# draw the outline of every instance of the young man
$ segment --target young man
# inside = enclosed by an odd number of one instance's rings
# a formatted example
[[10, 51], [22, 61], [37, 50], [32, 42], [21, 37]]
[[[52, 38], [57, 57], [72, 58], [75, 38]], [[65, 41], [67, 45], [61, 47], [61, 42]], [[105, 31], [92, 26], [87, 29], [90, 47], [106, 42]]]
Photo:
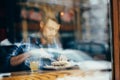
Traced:
[[[27, 65], [26, 67], [25, 60], [27, 59], [35, 54], [34, 52], [30, 51], [25, 51], [26, 49], [29, 45], [30, 44], [22, 44], [18, 46], [14, 45], [11, 45], [15, 47], [13, 51], [12, 49], [12, 53], [9, 54], [11, 55], [5, 55], [4, 58], [5, 60], [3, 62], [4, 66], [3, 64], [3, 69], [5, 65], [5, 67], [7, 72], [16, 71], [30, 70], [30, 69]], [[41, 49], [39, 50], [40, 52], [42, 47], [43, 48], [50, 48], [48, 47], [54, 48], [58, 48], [57, 43], [55, 40], [57, 34], [60, 27], [60, 25], [54, 20], [50, 18], [47, 18], [47, 19], [40, 22], [40, 26], [41, 30], [40, 34], [40, 38], [36, 39], [38, 43], [37, 44], [33, 42], [32, 41], [30, 45], [34, 46], [35, 48]], [[2, 47], [1, 50], [6, 49]], [[32, 39], [34, 39], [33, 37]]]
[[38, 44], [39, 47], [47, 48], [45, 47], [50, 48], [48, 47], [53, 48], [61, 48], [61, 45], [58, 39], [58, 35], [57, 37], [58, 33], [58, 31], [60, 27], [60, 26], [54, 19], [50, 19], [50, 18], [45, 21], [47, 22], [43, 21], [45, 22], [41, 21], [40, 24], [40, 32], [39, 32], [37, 37], [35, 36], [30, 36], [30, 39], [31, 43], [35, 44], [36, 46]]

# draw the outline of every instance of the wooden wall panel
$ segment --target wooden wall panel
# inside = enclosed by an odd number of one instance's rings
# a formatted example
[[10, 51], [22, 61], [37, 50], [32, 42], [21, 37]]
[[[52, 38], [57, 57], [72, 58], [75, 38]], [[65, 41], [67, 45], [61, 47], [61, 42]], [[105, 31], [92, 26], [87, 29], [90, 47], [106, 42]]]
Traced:
[[[119, 2], [119, 11], [118, 9], [119, 13], [118, 15], [119, 17], [119, 35], [120, 33], [120, 0], [118, 0]], [[120, 34], [119, 36], [119, 41], [120, 39]]]
[[119, 13], [119, 8], [120, 10], [119, 6], [120, 8], [119, 4], [120, 6], [120, 1], [118, 0], [112, 0], [112, 14], [113, 18], [112, 16], [113, 20], [113, 39], [114, 37], [113, 41], [113, 45], [114, 43], [113, 47], [114, 49], [113, 48], [114, 53], [113, 54], [114, 58], [113, 56], [114, 61], [113, 59], [114, 74], [114, 79], [112, 80], [120, 80], [120, 40], [119, 35], [120, 37], [120, 32], [119, 25], [120, 27]]

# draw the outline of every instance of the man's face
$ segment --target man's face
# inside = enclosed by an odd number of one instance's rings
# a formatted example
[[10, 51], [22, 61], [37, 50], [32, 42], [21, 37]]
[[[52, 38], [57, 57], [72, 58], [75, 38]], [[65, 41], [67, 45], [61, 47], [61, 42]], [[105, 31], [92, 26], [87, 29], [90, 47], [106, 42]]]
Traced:
[[51, 41], [56, 35], [60, 27], [60, 25], [54, 21], [50, 19], [49, 19], [43, 28], [43, 35], [47, 40]]

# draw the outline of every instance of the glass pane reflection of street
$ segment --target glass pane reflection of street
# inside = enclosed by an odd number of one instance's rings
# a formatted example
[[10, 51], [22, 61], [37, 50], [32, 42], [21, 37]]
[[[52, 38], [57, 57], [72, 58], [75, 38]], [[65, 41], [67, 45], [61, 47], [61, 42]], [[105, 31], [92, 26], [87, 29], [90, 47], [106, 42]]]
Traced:
[[[4, 27], [2, 28], [4, 35], [1, 39], [0, 46], [0, 53], [1, 51], [0, 58], [0, 72], [3, 73], [21, 72], [22, 71], [29, 72], [32, 74], [39, 73], [39, 71], [55, 71], [74, 70], [76, 69], [80, 71], [84, 71], [86, 73], [90, 71], [99, 71], [95, 74], [97, 75], [92, 75], [90, 76], [94, 76], [95, 79], [99, 80], [97, 74], [100, 72], [99, 78], [101, 80], [107, 77], [107, 79], [105, 80], [113, 79], [107, 75], [111, 75], [112, 73], [112, 56], [111, 58], [112, 52], [112, 38], [111, 34], [112, 34], [110, 8], [110, 0], [20, 0], [16, 1], [8, 1], [6, 8], [7, 13], [6, 14], [8, 15], [6, 19]], [[65, 76], [60, 79], [61, 80], [68, 79], [72, 76]], [[106, 72], [106, 76], [101, 78], [102, 74], [101, 75], [102, 72], [101, 71]], [[95, 78], [95, 76], [97, 76], [97, 78]], [[91, 78], [87, 79], [91, 80]], [[86, 79], [88, 78], [83, 77]]]

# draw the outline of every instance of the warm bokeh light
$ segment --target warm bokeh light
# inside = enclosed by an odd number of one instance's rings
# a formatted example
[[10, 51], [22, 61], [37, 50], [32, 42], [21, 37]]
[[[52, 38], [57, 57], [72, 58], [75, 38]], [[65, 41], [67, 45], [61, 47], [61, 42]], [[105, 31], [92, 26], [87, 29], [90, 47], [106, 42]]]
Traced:
[[63, 16], [64, 14], [64, 12], [61, 12], [60, 15]]

